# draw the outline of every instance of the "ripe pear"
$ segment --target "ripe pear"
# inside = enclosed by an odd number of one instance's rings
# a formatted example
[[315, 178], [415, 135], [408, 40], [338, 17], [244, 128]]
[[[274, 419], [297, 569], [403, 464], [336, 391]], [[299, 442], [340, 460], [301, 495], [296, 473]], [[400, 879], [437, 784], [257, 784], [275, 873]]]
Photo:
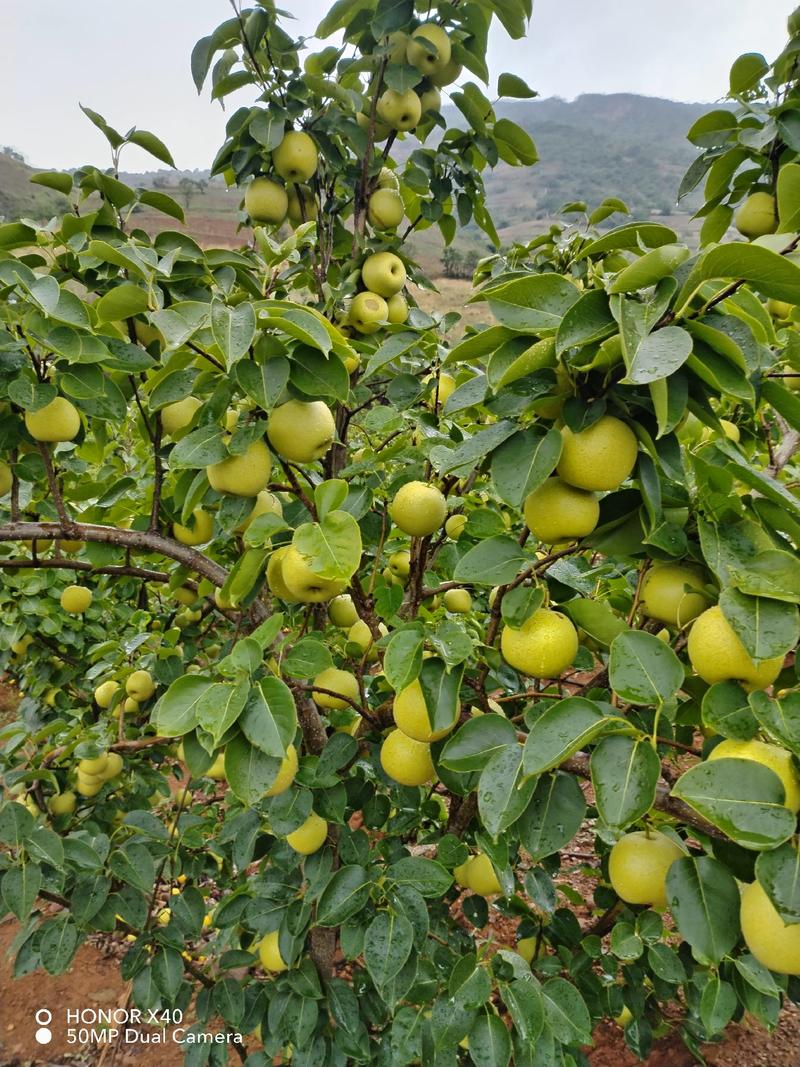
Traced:
[[777, 974], [800, 975], [800, 925], [785, 923], [762, 886], [756, 881], [745, 887], [741, 895], [740, 908], [741, 928], [746, 945], [755, 958], [764, 966]]
[[224, 750], [220, 750], [216, 754], [213, 762], [209, 768], [204, 772], [205, 776], [217, 781], [226, 781], [225, 760], [225, 755]]
[[449, 516], [445, 523], [445, 534], [452, 540], [457, 541], [465, 529], [467, 522], [467, 516], [461, 513], [457, 513]]
[[451, 58], [449, 62], [439, 71], [429, 75], [429, 79], [432, 84], [440, 88], [451, 84], [459, 78], [462, 72], [462, 65]]
[[794, 813], [800, 812], [800, 777], [795, 769], [790, 752], [776, 745], [755, 739], [744, 741], [733, 739], [726, 739], [717, 744], [708, 757], [709, 761], [720, 759], [735, 758], [754, 761], [766, 767], [778, 776], [784, 788], [785, 795], [784, 804]]
[[450, 61], [452, 52], [451, 43], [448, 35], [442, 27], [434, 23], [423, 23], [414, 30], [408, 43], [406, 55], [408, 63], [416, 68], [426, 75], [436, 75], [442, 73]]
[[312, 811], [302, 825], [287, 835], [287, 842], [293, 850], [303, 855], [310, 855], [318, 851], [326, 841], [328, 830], [328, 822]]
[[[351, 672], [331, 667], [320, 672], [313, 680], [314, 685], [342, 695], [351, 701], [360, 702], [360, 693], [358, 681], [355, 675]], [[347, 700], [322, 692], [312, 691], [311, 697], [319, 707], [325, 709], [343, 709], [351, 706]]]
[[396, 494], [389, 508], [390, 515], [393, 521], [402, 531], [411, 536], [420, 537], [431, 535], [443, 525], [447, 514], [447, 504], [444, 496], [437, 487], [420, 481], [411, 481], [402, 486]]
[[775, 232], [778, 222], [775, 197], [770, 193], [762, 190], [750, 194], [737, 210], [734, 216], [734, 224], [739, 233], [751, 240]]
[[419, 786], [431, 783], [435, 777], [435, 771], [431, 758], [429, 745], [412, 739], [398, 729], [394, 729], [386, 737], [381, 746], [380, 753], [380, 762], [386, 774], [400, 784], [408, 786]]
[[273, 973], [278, 973], [287, 970], [288, 966], [281, 956], [279, 948], [279, 931], [276, 930], [266, 934], [258, 944], [259, 959], [264, 970]]
[[64, 397], [58, 396], [48, 404], [36, 411], [27, 411], [25, 415], [25, 424], [29, 434], [37, 441], [48, 443], [66, 442], [72, 440], [78, 435], [81, 425], [80, 416], [76, 407]]
[[576, 540], [586, 536], [594, 530], [599, 519], [599, 501], [594, 493], [569, 485], [557, 477], [551, 477], [525, 498], [523, 509], [526, 524], [535, 538], [547, 544]]
[[515, 669], [531, 678], [559, 678], [574, 659], [578, 648], [578, 634], [572, 622], [563, 614], [547, 609], [539, 609], [518, 628], [505, 626], [501, 635], [501, 652], [507, 663]]
[[349, 594], [342, 594], [333, 598], [328, 604], [327, 610], [329, 618], [332, 624], [342, 629], [349, 629], [358, 619], [357, 611]]
[[291, 597], [302, 603], [323, 603], [340, 594], [347, 584], [340, 580], [323, 578], [313, 572], [299, 551], [292, 545], [281, 560], [281, 574], [283, 582]]
[[444, 605], [447, 611], [452, 613], [463, 614], [469, 613], [472, 607], [472, 598], [468, 590], [464, 589], [450, 589], [445, 591], [443, 598]]
[[418, 124], [422, 113], [420, 99], [413, 89], [400, 93], [392, 89], [388, 89], [383, 92], [378, 101], [377, 110], [378, 117], [389, 127], [399, 132], [405, 132], [415, 128]]
[[305, 222], [315, 221], [318, 217], [318, 208], [316, 199], [311, 189], [304, 185], [293, 185], [290, 190], [288, 197], [288, 219], [294, 226], [298, 226]]
[[139, 703], [142, 703], [151, 698], [155, 692], [155, 684], [150, 674], [147, 670], [139, 669], [131, 673], [126, 680], [125, 687], [127, 695]]
[[600, 491], [617, 489], [629, 476], [635, 465], [638, 452], [638, 443], [635, 435], [628, 425], [613, 416], [605, 415], [584, 430], [574, 433], [566, 426], [562, 429], [562, 452], [557, 468], [558, 477], [568, 484], [585, 490]]
[[421, 108], [423, 116], [428, 112], [435, 112], [437, 113], [441, 111], [441, 94], [438, 88], [432, 85], [419, 94], [420, 98]]
[[217, 491], [245, 497], [254, 497], [268, 486], [272, 467], [271, 456], [263, 440], [258, 439], [250, 444], [242, 454], [234, 455], [207, 467], [206, 472], [211, 487]]
[[174, 521], [172, 528], [174, 537], [179, 543], [189, 546], [197, 546], [206, 543], [212, 539], [214, 523], [213, 515], [202, 508], [194, 508], [192, 515], [193, 524], [186, 526]]
[[272, 594], [287, 603], [294, 603], [298, 602], [288, 588], [283, 578], [283, 562], [291, 547], [290, 545], [285, 545], [274, 551], [268, 561], [266, 574], [268, 586]]
[[253, 179], [246, 189], [244, 201], [245, 210], [253, 222], [271, 225], [280, 225], [286, 218], [288, 211], [288, 197], [285, 187], [266, 177], [261, 176]]
[[[385, 122], [376, 121], [374, 127], [374, 140], [376, 144], [385, 141], [389, 136], [393, 129]], [[367, 131], [370, 125], [370, 115], [359, 112], [356, 116], [357, 123], [362, 130]]]
[[422, 687], [419, 681], [415, 680], [395, 695], [393, 703], [393, 716], [396, 726], [408, 737], [420, 742], [429, 743], [447, 736], [457, 725], [460, 707], [456, 705], [452, 721], [435, 731], [432, 726]]
[[308, 181], [316, 172], [318, 164], [318, 152], [315, 142], [308, 133], [301, 131], [288, 131], [279, 145], [272, 153], [272, 161], [276, 173], [287, 182], [298, 183]]
[[713, 606], [705, 611], [695, 620], [689, 633], [687, 648], [690, 661], [695, 672], [709, 684], [727, 680], [737, 681], [748, 691], [766, 688], [774, 682], [783, 666], [784, 656], [765, 659], [756, 664], [750, 656], [718, 606]]
[[365, 261], [362, 267], [361, 274], [362, 280], [367, 290], [385, 298], [391, 297], [402, 289], [406, 282], [406, 270], [402, 260], [392, 252], [381, 252], [369, 256]]
[[362, 335], [369, 335], [378, 331], [382, 325], [388, 321], [388, 306], [383, 297], [373, 292], [367, 291], [358, 293], [353, 299], [350, 306], [348, 318], [349, 323]]
[[75, 554], [81, 551], [85, 546], [85, 542], [78, 540], [69, 540], [59, 539], [58, 544], [63, 553], [70, 554]]
[[256, 496], [253, 508], [244, 521], [236, 527], [236, 532], [241, 533], [245, 532], [254, 520], [260, 516], [266, 514], [273, 514], [281, 518], [283, 514], [282, 504], [279, 498], [267, 490], [263, 490]]
[[502, 893], [502, 888], [489, 857], [479, 852], [468, 861], [468, 876], [469, 888], [480, 896], [488, 897]]
[[395, 230], [403, 220], [405, 213], [403, 201], [398, 191], [390, 188], [376, 190], [370, 197], [368, 203], [368, 220], [371, 226], [379, 230]]
[[387, 302], [388, 321], [392, 324], [402, 324], [406, 322], [408, 318], [409, 310], [408, 303], [405, 296], [401, 293], [395, 293]]
[[702, 613], [708, 606], [708, 600], [703, 592], [705, 578], [701, 569], [690, 565], [674, 563], [657, 563], [647, 571], [641, 587], [640, 607], [644, 615], [674, 626], [682, 627]]
[[276, 776], [264, 796], [271, 797], [280, 795], [289, 788], [294, 780], [299, 766], [297, 752], [293, 744], [289, 744]]
[[323, 401], [304, 402], [299, 400], [290, 400], [272, 410], [267, 427], [267, 436], [274, 450], [286, 459], [298, 463], [310, 463], [321, 459], [331, 446], [336, 436], [336, 426], [333, 414]]
[[56, 816], [71, 814], [75, 811], [77, 800], [75, 792], [71, 790], [65, 790], [64, 792], [51, 796], [48, 801], [48, 807], [51, 813]]
[[113, 702], [114, 696], [120, 687], [119, 682], [112, 680], [107, 680], [99, 685], [94, 691], [94, 700], [98, 707], [105, 709], [110, 708]]
[[410, 573], [410, 567], [411, 555], [408, 550], [399, 550], [391, 555], [388, 559], [388, 565], [389, 569], [393, 575], [402, 579], [406, 579]]
[[0, 461], [0, 496], [4, 496], [11, 490], [13, 483], [13, 476], [11, 468], [7, 463]]
[[687, 853], [671, 838], [657, 831], [636, 831], [626, 834], [613, 846], [609, 856], [608, 868], [611, 885], [623, 901], [634, 904], [646, 904], [661, 910], [667, 907], [666, 876], [672, 863]]
[[379, 189], [387, 189], [399, 191], [400, 187], [399, 179], [395, 171], [388, 167], [383, 166], [378, 175], [376, 186]]
[[203, 404], [197, 397], [190, 396], [161, 408], [161, 422], [164, 433], [170, 436], [180, 432], [189, 426], [196, 412]]
[[92, 591], [88, 588], [76, 585], [70, 585], [63, 590], [60, 597], [60, 604], [63, 610], [70, 614], [83, 614], [91, 605], [93, 598]]

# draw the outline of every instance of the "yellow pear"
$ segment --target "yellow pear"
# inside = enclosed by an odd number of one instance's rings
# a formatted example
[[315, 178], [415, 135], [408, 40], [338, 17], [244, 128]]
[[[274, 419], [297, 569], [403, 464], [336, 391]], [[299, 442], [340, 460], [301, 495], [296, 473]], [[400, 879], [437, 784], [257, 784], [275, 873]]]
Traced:
[[593, 491], [615, 490], [630, 476], [635, 465], [638, 452], [637, 438], [628, 425], [613, 416], [605, 415], [586, 429], [574, 434], [566, 425], [562, 430], [562, 453], [556, 470], [562, 481], [581, 489]]
[[764, 689], [774, 682], [783, 666], [783, 657], [764, 659], [756, 665], [717, 605], [706, 610], [695, 620], [689, 633], [687, 650], [693, 669], [705, 681], [710, 684], [727, 680], [739, 681], [746, 690]]
[[709, 761], [728, 758], [746, 759], [757, 762], [771, 770], [778, 776], [784, 788], [785, 796], [784, 805], [794, 813], [800, 812], [800, 777], [795, 769], [790, 752], [776, 745], [755, 739], [746, 740], [726, 739], [717, 744], [708, 757]]
[[162, 408], [160, 412], [162, 428], [165, 434], [172, 436], [188, 427], [197, 411], [202, 406], [202, 402], [196, 397], [190, 396], [179, 401], [169, 404]]
[[408, 737], [420, 742], [429, 743], [447, 736], [457, 724], [460, 708], [456, 706], [452, 722], [437, 730], [432, 729], [428, 710], [420, 682], [416, 680], [395, 695], [393, 703], [393, 716], [396, 726]]
[[447, 514], [447, 504], [444, 496], [437, 487], [420, 481], [411, 481], [402, 486], [396, 494], [389, 508], [390, 515], [394, 523], [404, 532], [412, 536], [420, 537], [431, 535], [443, 525]]
[[546, 544], [553, 544], [564, 541], [572, 541], [586, 536], [594, 530], [599, 519], [599, 503], [595, 494], [568, 484], [557, 477], [551, 477], [525, 498], [523, 509], [526, 524], [534, 537]]
[[740, 917], [743, 936], [748, 949], [759, 962], [770, 970], [780, 974], [800, 975], [800, 924], [786, 924], [772, 903], [762, 886], [756, 881], [746, 887], [741, 894]]
[[231, 456], [207, 468], [207, 476], [211, 487], [217, 491], [245, 497], [255, 497], [269, 485], [272, 463], [270, 454], [264, 442], [260, 439], [251, 443], [242, 454]]
[[313, 572], [299, 551], [292, 544], [281, 560], [281, 574], [282, 580], [291, 597], [302, 603], [320, 603], [325, 602], [340, 594], [346, 586], [346, 582], [340, 580], [323, 578]]
[[206, 543], [212, 539], [214, 522], [213, 515], [199, 507], [192, 512], [193, 524], [186, 526], [174, 521], [172, 529], [174, 538], [179, 542], [187, 546], [197, 546]]
[[81, 425], [80, 416], [76, 407], [64, 397], [57, 396], [54, 400], [35, 412], [29, 410], [25, 415], [25, 425], [30, 435], [37, 441], [48, 443], [66, 442], [72, 440], [78, 435]]
[[297, 753], [294, 744], [289, 744], [286, 750], [286, 754], [281, 763], [276, 776], [264, 796], [270, 797], [280, 795], [290, 787], [296, 775], [299, 765]]
[[60, 603], [63, 610], [70, 614], [83, 614], [91, 605], [93, 598], [92, 591], [88, 588], [76, 585], [70, 585], [63, 590], [60, 597]]
[[[313, 685], [338, 693], [352, 701], [360, 702], [360, 693], [358, 681], [355, 675], [351, 672], [331, 667], [320, 672], [313, 680]], [[326, 709], [342, 709], [351, 706], [348, 701], [326, 693], [312, 691], [312, 698], [319, 707]]]
[[663, 909], [667, 907], [666, 876], [672, 863], [687, 853], [671, 838], [657, 831], [634, 831], [623, 836], [612, 848], [608, 862], [609, 877], [612, 886], [622, 900], [634, 904], [644, 904]]
[[328, 830], [328, 822], [312, 811], [303, 824], [295, 830], [287, 835], [286, 841], [294, 850], [302, 855], [309, 855], [318, 851], [326, 841]]
[[267, 436], [274, 450], [286, 459], [298, 463], [309, 463], [321, 459], [332, 445], [336, 435], [336, 427], [334, 417], [327, 405], [321, 401], [305, 402], [297, 400], [291, 400], [274, 409], [268, 419]]
[[501, 636], [501, 652], [507, 663], [515, 669], [530, 677], [554, 679], [559, 678], [574, 659], [579, 645], [577, 632], [571, 621], [563, 614], [547, 609], [539, 609], [518, 628], [504, 627]]
[[415, 740], [409, 737], [398, 728], [388, 734], [382, 744], [380, 751], [380, 761], [385, 773], [401, 785], [412, 786], [420, 786], [432, 782], [436, 776], [431, 758], [429, 745]]
[[702, 613], [709, 604], [703, 592], [704, 576], [701, 569], [687, 564], [669, 563], [658, 563], [648, 570], [641, 585], [640, 607], [644, 615], [671, 625], [682, 627]]

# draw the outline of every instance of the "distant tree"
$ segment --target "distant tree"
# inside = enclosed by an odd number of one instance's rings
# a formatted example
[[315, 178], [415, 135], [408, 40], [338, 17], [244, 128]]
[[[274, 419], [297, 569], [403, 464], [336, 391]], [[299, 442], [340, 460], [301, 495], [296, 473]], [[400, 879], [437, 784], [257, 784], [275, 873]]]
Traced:
[[205, 193], [208, 183], [207, 179], [193, 179], [185, 177], [177, 184], [188, 212], [192, 199], [197, 195], [201, 195]]

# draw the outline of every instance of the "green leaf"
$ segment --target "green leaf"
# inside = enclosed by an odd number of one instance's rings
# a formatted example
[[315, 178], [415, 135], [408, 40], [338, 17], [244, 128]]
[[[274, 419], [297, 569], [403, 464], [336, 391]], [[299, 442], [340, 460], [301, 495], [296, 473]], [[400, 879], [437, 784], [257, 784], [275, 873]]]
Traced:
[[743, 847], [757, 849], [775, 847], [788, 839], [794, 831], [796, 818], [784, 805], [784, 788], [779, 778], [772, 770], [753, 761], [736, 758], [720, 758], [698, 764], [685, 771], [672, 788], [672, 794], [682, 800]]
[[586, 801], [580, 786], [574, 776], [558, 771], [540, 777], [529, 805], [517, 824], [517, 831], [524, 847], [535, 863], [554, 854], [567, 845], [577, 833], [586, 815]]
[[216, 298], [211, 305], [211, 321], [214, 340], [225, 358], [228, 367], [240, 360], [248, 351], [255, 337], [256, 331], [256, 320], [252, 304], [246, 301], [234, 307], [229, 307]]
[[417, 629], [398, 630], [392, 634], [386, 646], [384, 656], [384, 674], [395, 692], [400, 692], [418, 677], [422, 664], [423, 637], [421, 631]]
[[610, 604], [606, 601], [591, 599], [587, 597], [580, 597], [560, 605], [562, 609], [576, 625], [585, 631], [588, 636], [606, 647], [610, 646], [616, 636], [630, 628], [623, 617], [615, 613]]
[[213, 682], [198, 699], [196, 712], [198, 725], [209, 732], [217, 744], [238, 718], [245, 706], [250, 688], [249, 680], [242, 680], [237, 683]]
[[38, 172], [30, 176], [29, 180], [33, 183], [53, 189], [65, 195], [69, 195], [72, 189], [73, 181], [72, 175], [67, 173], [55, 171], [46, 171], [44, 172]]
[[728, 280], [743, 280], [751, 283], [756, 290], [764, 296], [791, 303], [800, 303], [800, 267], [787, 258], [760, 245], [736, 242], [716, 246], [703, 255], [692, 270], [677, 298], [676, 306], [681, 309], [688, 298], [702, 282], [713, 279]]
[[684, 681], [684, 669], [674, 651], [656, 636], [642, 631], [626, 631], [615, 638], [611, 645], [609, 665], [609, 677], [612, 688], [624, 700], [631, 703], [650, 705], [659, 705], [671, 699]]
[[579, 991], [568, 980], [558, 977], [554, 977], [545, 982], [542, 988], [544, 1003], [546, 1024], [553, 1034], [557, 1041], [570, 1045], [591, 1043], [591, 1019], [585, 1002]]
[[46, 921], [41, 930], [40, 953], [44, 968], [49, 974], [55, 975], [65, 972], [73, 958], [78, 945], [78, 932], [77, 928], [67, 915]]
[[400, 859], [390, 865], [385, 875], [400, 885], [410, 886], [418, 891], [423, 897], [436, 899], [442, 897], [454, 882], [448, 870], [439, 862], [422, 857], [407, 856]]
[[651, 808], [655, 800], [657, 786], [661, 771], [660, 759], [648, 738], [634, 738], [623, 736], [609, 736], [601, 740], [592, 753], [590, 764], [592, 781], [598, 812], [605, 823], [613, 828], [623, 829], [644, 816]]
[[516, 822], [527, 806], [536, 785], [536, 778], [524, 777], [522, 766], [522, 745], [514, 744], [505, 747], [490, 757], [481, 774], [478, 785], [478, 810], [485, 829], [494, 838]]
[[592, 740], [610, 721], [593, 701], [580, 697], [571, 697], [553, 703], [532, 723], [524, 748], [524, 767], [526, 775], [537, 775], [557, 766]]
[[477, 1019], [469, 1031], [469, 1054], [471, 1062], [477, 1067], [507, 1067], [510, 1062], [512, 1050], [511, 1039], [508, 1029], [499, 1017], [491, 1012], [483, 1012]]
[[364, 941], [364, 961], [368, 972], [380, 991], [401, 969], [410, 955], [413, 945], [413, 927], [404, 915], [387, 911], [380, 911], [367, 928]]
[[755, 869], [757, 878], [784, 922], [788, 924], [800, 924], [800, 853], [792, 843], [786, 842], [774, 850], [762, 852], [757, 859]]
[[505, 986], [501, 986], [501, 994], [514, 1024], [515, 1029], [525, 1043], [531, 1045], [538, 1039], [544, 1027], [544, 1004], [540, 985], [536, 978], [517, 979]]
[[794, 163], [786, 163], [780, 167], [776, 186], [778, 214], [780, 221], [778, 232], [783, 233], [795, 233], [800, 227], [800, 164]]
[[491, 475], [496, 491], [503, 501], [513, 507], [521, 507], [527, 495], [543, 484], [555, 468], [560, 458], [563, 440], [559, 431], [553, 428], [542, 435], [533, 430], [523, 430], [516, 433], [499, 447], [492, 455]]
[[300, 640], [292, 645], [283, 663], [284, 672], [290, 676], [300, 678], [312, 678], [322, 671], [332, 666], [333, 661], [329, 649], [320, 641], [312, 637], [308, 637]]
[[733, 588], [727, 588], [722, 591], [719, 602], [725, 617], [751, 657], [756, 661], [776, 657], [783, 657], [796, 646], [800, 637], [800, 616], [797, 605], [757, 596], [748, 595]]
[[166, 145], [153, 133], [145, 130], [134, 130], [127, 138], [129, 142], [137, 145], [162, 162], [163, 162], [174, 169], [175, 165], [172, 155]]
[[613, 229], [582, 248], [580, 254], [582, 258], [604, 254], [610, 251], [625, 250], [640, 250], [641, 246], [648, 248], [655, 248], [677, 241], [677, 233], [663, 224], [634, 222]]
[[439, 763], [444, 767], [457, 772], [481, 771], [493, 754], [517, 742], [515, 727], [504, 716], [493, 714], [485, 714], [469, 719], [447, 742], [439, 755]]
[[243, 359], [235, 365], [234, 373], [239, 383], [249, 397], [265, 410], [270, 410], [275, 404], [285, 388], [289, 378], [291, 366], [288, 360], [281, 356], [275, 356], [263, 364], [257, 364], [249, 359]]
[[556, 331], [565, 313], [580, 298], [580, 291], [571, 281], [554, 274], [530, 275], [493, 285], [471, 298], [470, 303], [485, 299], [499, 324], [524, 332]]
[[155, 877], [155, 865], [150, 851], [143, 844], [127, 842], [124, 850], [119, 850], [112, 853], [109, 860], [109, 867], [115, 877], [145, 894], [152, 893]]
[[373, 883], [372, 879], [365, 868], [359, 865], [346, 865], [335, 872], [320, 896], [317, 908], [317, 922], [320, 926], [331, 927], [340, 925], [363, 908], [369, 898], [370, 889]]
[[740, 685], [732, 681], [727, 681], [713, 684], [703, 696], [701, 708], [703, 724], [724, 737], [747, 740], [753, 737], [757, 731], [758, 725], [756, 718], [749, 706], [747, 695]]
[[175, 949], [169, 946], [159, 948], [152, 962], [152, 970], [154, 982], [159, 991], [169, 1000], [174, 999], [180, 989], [183, 978], [183, 963], [180, 953]]
[[198, 724], [198, 703], [210, 688], [212, 684], [209, 679], [200, 675], [184, 675], [173, 682], [157, 703], [153, 713], [154, 724], [159, 734], [170, 736], [182, 736], [195, 729]]
[[249, 742], [244, 735], [238, 734], [225, 745], [224, 765], [227, 782], [234, 795], [246, 805], [253, 805], [263, 797], [275, 779], [280, 766], [281, 758], [269, 755]]
[[454, 579], [460, 582], [490, 586], [507, 584], [515, 579], [521, 570], [530, 565], [530, 561], [523, 553], [517, 540], [507, 535], [499, 535], [482, 541], [466, 552], [456, 565]]
[[560, 356], [569, 349], [599, 341], [614, 334], [617, 328], [615, 320], [610, 310], [608, 296], [604, 291], [599, 289], [584, 292], [580, 297], [568, 310], [561, 321], [556, 338], [556, 351]]
[[684, 329], [674, 326], [667, 326], [645, 337], [638, 346], [632, 359], [629, 363], [626, 377], [622, 380], [622, 384], [646, 384], [670, 376], [684, 364], [692, 352], [693, 343], [691, 335]]
[[763, 55], [759, 53], [745, 53], [737, 58], [731, 66], [729, 78], [730, 94], [736, 96], [755, 88], [761, 79], [769, 70], [769, 64]]
[[535, 143], [525, 129], [518, 124], [506, 118], [500, 118], [495, 123], [492, 131], [502, 158], [513, 165], [517, 163], [527, 167], [536, 163], [539, 158]]
[[362, 549], [360, 528], [354, 517], [345, 511], [331, 511], [318, 523], [304, 523], [295, 532], [291, 541], [313, 573], [324, 579], [347, 580], [354, 574], [360, 564]]
[[463, 669], [448, 670], [446, 663], [437, 656], [423, 660], [418, 678], [431, 725], [435, 732], [446, 728], [456, 721], [460, 705], [459, 698]]
[[[251, 689], [244, 709], [239, 720], [239, 726], [248, 742], [266, 755], [274, 758], [283, 759], [286, 747], [262, 688], [257, 686]], [[286, 686], [277, 679], [272, 680], [285, 687], [289, 703], [294, 707], [290, 692]]]
[[673, 862], [667, 874], [666, 885], [670, 909], [680, 934], [690, 944], [697, 959], [706, 964], [719, 964], [735, 945], [740, 935], [739, 911], [740, 907], [739, 891], [734, 877], [721, 862], [707, 856], [692, 857], [686, 856]]
[[738, 1001], [736, 993], [732, 985], [717, 976], [713, 976], [703, 990], [700, 1003], [700, 1016], [707, 1034], [712, 1036], [721, 1032], [730, 1022], [737, 1007]]
[[0, 894], [7, 908], [23, 923], [28, 923], [42, 883], [42, 875], [41, 868], [36, 864], [29, 862], [24, 862], [21, 866], [12, 868], [6, 871], [0, 884]]
[[220, 462], [228, 457], [228, 452], [224, 442], [224, 431], [218, 424], [210, 424], [196, 428], [177, 443], [170, 454], [170, 465], [174, 468], [199, 468]]
[[164, 214], [181, 222], [185, 222], [185, 216], [183, 208], [173, 198], [162, 192], [155, 190], [143, 189], [139, 191], [138, 196], [140, 203], [150, 207]]
[[293, 351], [290, 375], [292, 385], [309, 397], [329, 397], [344, 403], [348, 399], [350, 387], [349, 375], [342, 362], [336, 355], [326, 356], [321, 352], [306, 346], [300, 346]]
[[773, 738], [800, 758], [800, 693], [791, 692], [779, 700], [770, 698], [762, 690], [749, 694], [749, 703], [762, 729]]
[[104, 295], [95, 303], [94, 308], [100, 322], [112, 322], [127, 318], [146, 311], [148, 307], [148, 295], [145, 290], [129, 282], [123, 282]]
[[509, 73], [503, 73], [498, 77], [497, 91], [499, 96], [520, 99], [530, 99], [535, 97], [539, 94], [529, 87], [524, 80], [513, 74]]

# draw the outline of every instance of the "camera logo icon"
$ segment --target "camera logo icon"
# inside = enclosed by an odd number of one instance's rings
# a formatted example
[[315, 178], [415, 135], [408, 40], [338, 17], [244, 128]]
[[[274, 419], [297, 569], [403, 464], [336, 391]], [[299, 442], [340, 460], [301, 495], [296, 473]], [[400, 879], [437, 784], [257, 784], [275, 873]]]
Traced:
[[40, 1044], [45, 1045], [50, 1043], [52, 1039], [52, 1032], [49, 1026], [52, 1020], [52, 1012], [45, 1008], [43, 1009], [38, 1009], [35, 1014], [35, 1019], [38, 1026], [35, 1035], [35, 1040]]

